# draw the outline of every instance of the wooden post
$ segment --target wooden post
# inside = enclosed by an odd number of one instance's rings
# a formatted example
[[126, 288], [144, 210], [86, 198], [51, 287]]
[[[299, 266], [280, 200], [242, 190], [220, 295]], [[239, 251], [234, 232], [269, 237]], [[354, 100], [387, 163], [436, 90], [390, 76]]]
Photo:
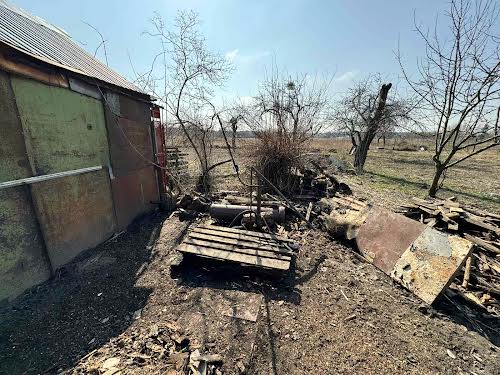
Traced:
[[256, 219], [256, 223], [257, 227], [260, 227], [261, 225], [261, 203], [262, 199], [261, 195], [262, 189], [261, 184], [261, 180], [257, 175], [257, 202]]
[[468, 257], [466, 261], [465, 270], [463, 280], [462, 287], [466, 289], [468, 285], [470, 277], [471, 267], [472, 259], [472, 255]]

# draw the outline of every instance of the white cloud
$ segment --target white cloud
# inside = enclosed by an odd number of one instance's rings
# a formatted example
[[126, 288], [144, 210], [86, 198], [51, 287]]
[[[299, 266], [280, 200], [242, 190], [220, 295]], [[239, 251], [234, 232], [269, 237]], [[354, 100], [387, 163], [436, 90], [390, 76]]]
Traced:
[[231, 62], [233, 62], [237, 57], [239, 53], [239, 49], [235, 49], [227, 52], [226, 51], [225, 58]]
[[249, 54], [240, 54], [239, 49], [236, 49], [226, 52], [225, 57], [228, 61], [240, 64], [251, 64], [256, 62], [261, 59], [271, 55], [271, 51], [259, 51]]
[[354, 71], [348, 71], [339, 76], [334, 78], [334, 81], [339, 83], [352, 81], [359, 73], [357, 70], [352, 70]]

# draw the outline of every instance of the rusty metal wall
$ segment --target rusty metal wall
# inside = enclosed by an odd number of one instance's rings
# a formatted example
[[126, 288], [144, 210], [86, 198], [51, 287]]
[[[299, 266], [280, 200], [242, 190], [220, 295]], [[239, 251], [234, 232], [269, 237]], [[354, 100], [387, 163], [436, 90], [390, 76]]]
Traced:
[[[15, 187], [0, 191], [0, 301], [7, 298], [16, 296], [27, 288], [46, 280], [50, 277], [50, 265], [47, 259], [43, 241], [35, 214], [32, 207], [28, 187]], [[8, 75], [0, 71], [0, 127], [1, 131], [0, 142], [0, 182], [32, 176], [27, 155], [21, 127], [13, 94], [11, 88]]]
[[156, 206], [150, 202], [158, 200], [157, 182], [153, 167], [148, 167], [131, 173], [131, 174], [119, 177], [112, 180], [112, 188], [117, 218], [118, 227], [122, 229], [127, 227], [134, 218], [151, 211]]
[[54, 268], [58, 268], [71, 260], [82, 251], [95, 246], [110, 237], [116, 231], [116, 223], [111, 195], [111, 188], [107, 169], [42, 182], [32, 185], [32, 196], [45, 240], [50, 260]]
[[149, 105], [122, 95], [107, 92], [106, 97], [105, 107], [110, 149], [110, 156], [113, 173], [112, 188], [118, 225], [119, 229], [124, 229], [136, 217], [152, 210], [156, 206], [149, 202], [159, 201], [158, 182], [155, 171], [150, 162], [154, 160], [151, 132], [151, 117]]
[[152, 140], [150, 130], [150, 125], [151, 121], [149, 105], [115, 93], [108, 92], [106, 95], [106, 103], [105, 107], [106, 121], [108, 132], [111, 164], [113, 169], [113, 174], [118, 177], [130, 174], [132, 172], [152, 165], [148, 162], [153, 160]]

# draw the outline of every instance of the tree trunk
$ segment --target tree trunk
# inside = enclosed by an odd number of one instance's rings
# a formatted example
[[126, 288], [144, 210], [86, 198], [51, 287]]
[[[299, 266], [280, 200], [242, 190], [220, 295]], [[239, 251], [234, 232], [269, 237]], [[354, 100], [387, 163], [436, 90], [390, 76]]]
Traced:
[[439, 182], [442, 175], [445, 169], [441, 166], [436, 165], [435, 170], [435, 172], [431, 186], [429, 190], [429, 196], [431, 197], [435, 197], [437, 192], [439, 188]]
[[366, 158], [368, 155], [368, 150], [370, 147], [370, 145], [375, 137], [375, 134], [371, 134], [366, 133], [356, 149], [354, 155], [354, 166], [357, 174], [362, 174], [365, 166]]
[[368, 150], [379, 129], [386, 103], [389, 90], [391, 89], [392, 85], [391, 83], [387, 84], [383, 84], [380, 90], [378, 104], [374, 116], [368, 120], [368, 125], [366, 131], [361, 138], [355, 151], [355, 156], [354, 165], [357, 174], [362, 174], [363, 172], [364, 165], [366, 161]]

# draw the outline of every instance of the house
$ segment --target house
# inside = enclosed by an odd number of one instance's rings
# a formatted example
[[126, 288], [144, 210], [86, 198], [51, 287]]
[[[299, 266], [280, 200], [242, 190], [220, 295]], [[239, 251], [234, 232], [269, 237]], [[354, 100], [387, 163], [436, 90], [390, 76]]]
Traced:
[[157, 143], [162, 144], [155, 138], [157, 122], [152, 120], [151, 114], [159, 112], [148, 95], [82, 49], [62, 30], [5, 2], [0, 0], [0, 145], [0, 301], [14, 297], [30, 287], [46, 280], [57, 270], [86, 249], [92, 248], [125, 228], [138, 216], [154, 210], [160, 194], [159, 174], [154, 165]]

